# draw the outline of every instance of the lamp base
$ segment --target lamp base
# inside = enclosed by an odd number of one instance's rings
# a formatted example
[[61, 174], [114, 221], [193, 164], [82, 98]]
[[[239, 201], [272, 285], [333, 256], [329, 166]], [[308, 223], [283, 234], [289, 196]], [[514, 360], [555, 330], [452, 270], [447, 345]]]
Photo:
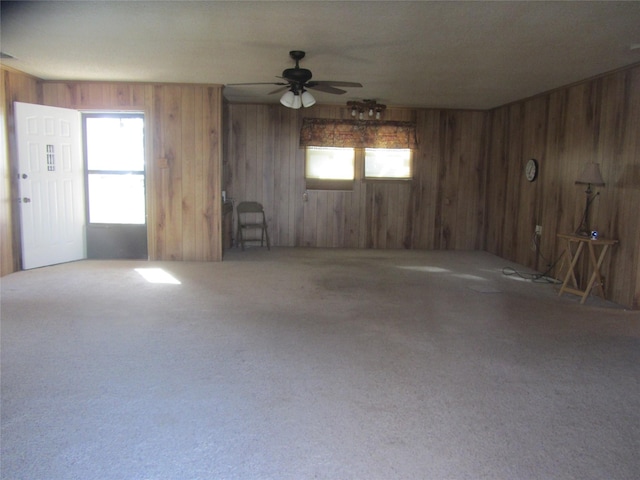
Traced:
[[579, 228], [575, 231], [575, 235], [582, 236], [591, 237], [591, 229], [589, 226], [589, 211], [591, 203], [596, 199], [600, 192], [595, 193], [592, 197], [591, 185], [590, 184], [585, 192], [586, 196], [586, 200], [584, 212], [582, 216], [581, 222]]

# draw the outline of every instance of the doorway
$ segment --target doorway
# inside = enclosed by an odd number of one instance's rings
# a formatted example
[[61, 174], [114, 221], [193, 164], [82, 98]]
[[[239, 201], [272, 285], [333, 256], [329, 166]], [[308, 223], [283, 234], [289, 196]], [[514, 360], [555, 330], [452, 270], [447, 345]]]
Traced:
[[99, 114], [82, 114], [84, 145], [87, 230], [87, 257], [94, 259], [148, 259], [145, 189], [146, 181], [144, 139], [144, 115], [140, 113], [103, 113]]

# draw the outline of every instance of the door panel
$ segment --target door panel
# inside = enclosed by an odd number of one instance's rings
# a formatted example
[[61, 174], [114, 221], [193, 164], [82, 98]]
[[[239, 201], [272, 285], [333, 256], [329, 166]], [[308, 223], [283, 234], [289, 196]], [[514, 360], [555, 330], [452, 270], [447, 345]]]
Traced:
[[22, 269], [28, 269], [86, 258], [85, 225], [84, 175], [81, 142], [81, 114], [74, 110], [15, 102], [15, 111], [19, 172], [20, 213], [22, 248]]
[[147, 228], [146, 224], [141, 225], [111, 224], [89, 224], [87, 230], [87, 257], [91, 259], [148, 259], [147, 242]]

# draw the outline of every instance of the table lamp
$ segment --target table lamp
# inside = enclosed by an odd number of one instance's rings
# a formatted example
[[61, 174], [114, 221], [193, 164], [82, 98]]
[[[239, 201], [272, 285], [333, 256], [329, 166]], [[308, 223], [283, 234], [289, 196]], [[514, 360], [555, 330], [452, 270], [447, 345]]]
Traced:
[[585, 190], [586, 198], [585, 208], [581, 223], [575, 233], [579, 235], [590, 235], [589, 216], [589, 208], [594, 199], [599, 195], [599, 192], [593, 193], [592, 186], [604, 186], [605, 184], [600, 171], [599, 164], [597, 163], [590, 163], [574, 183], [587, 185], [587, 189]]

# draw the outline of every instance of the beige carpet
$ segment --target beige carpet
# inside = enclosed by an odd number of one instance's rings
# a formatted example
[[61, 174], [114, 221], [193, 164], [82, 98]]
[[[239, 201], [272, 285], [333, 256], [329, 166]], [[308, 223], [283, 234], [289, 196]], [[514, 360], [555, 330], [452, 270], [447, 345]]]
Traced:
[[[9, 480], [340, 479], [638, 479], [640, 461], [640, 314], [592, 297], [582, 306], [574, 295], [557, 297], [557, 286], [503, 275], [503, 267], [521, 268], [483, 252], [362, 251], [253, 248], [228, 252], [223, 263], [84, 261], [12, 274], [1, 279], [2, 440], [1, 478]], [[151, 284], [137, 269], [162, 269], [172, 277]]]

